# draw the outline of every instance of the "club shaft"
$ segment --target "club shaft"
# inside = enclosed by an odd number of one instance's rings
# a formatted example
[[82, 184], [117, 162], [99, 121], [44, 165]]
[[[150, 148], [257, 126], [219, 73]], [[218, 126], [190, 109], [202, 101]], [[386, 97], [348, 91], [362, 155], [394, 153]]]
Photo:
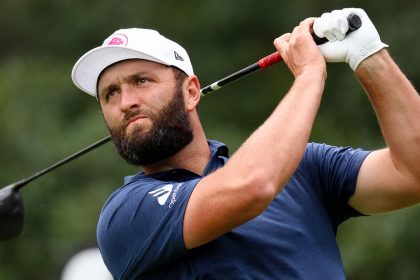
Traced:
[[[202, 96], [204, 96], [219, 89], [228, 84], [234, 81], [236, 81], [245, 76], [252, 73], [264, 68], [267, 68], [283, 60], [278, 52], [275, 52], [265, 57], [264, 57], [257, 62], [248, 66], [205, 87], [200, 90]], [[360, 28], [362, 24], [361, 20], [359, 16], [355, 14], [350, 14], [347, 19], [349, 28], [346, 34], [348, 34]], [[311, 32], [313, 39], [318, 46], [327, 42], [328, 42], [328, 38], [321, 38]]]
[[50, 166], [25, 179], [19, 181], [14, 184], [14, 189], [18, 190], [28, 183], [57, 168], [68, 162], [73, 160], [98, 147], [110, 141], [111, 140], [111, 136], [109, 135], [104, 138], [79, 151], [69, 156]]
[[232, 82], [236, 81], [245, 76], [255, 72], [261, 69], [266, 68], [275, 64], [282, 60], [280, 54], [276, 52], [261, 59], [257, 62], [250, 65], [234, 73], [219, 80], [212, 84], [205, 87], [200, 90], [202, 95], [203, 96], [207, 94], [217, 90], [226, 85]]

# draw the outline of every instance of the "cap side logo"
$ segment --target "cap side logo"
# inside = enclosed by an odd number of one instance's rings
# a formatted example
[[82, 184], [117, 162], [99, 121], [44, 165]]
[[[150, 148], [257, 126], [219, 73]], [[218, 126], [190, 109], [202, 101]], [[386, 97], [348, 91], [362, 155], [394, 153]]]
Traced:
[[121, 45], [126, 46], [128, 43], [128, 39], [126, 35], [122, 34], [116, 34], [108, 41], [107, 45]]
[[183, 57], [180, 55], [175, 51], [174, 50], [175, 59], [177, 60], [184, 61]]

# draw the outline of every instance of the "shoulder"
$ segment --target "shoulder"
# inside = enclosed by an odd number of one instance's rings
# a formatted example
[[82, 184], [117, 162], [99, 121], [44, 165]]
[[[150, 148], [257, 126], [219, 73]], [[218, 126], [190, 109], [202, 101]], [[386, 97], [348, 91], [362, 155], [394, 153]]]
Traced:
[[356, 148], [348, 146], [335, 146], [323, 143], [316, 143], [312, 142], [307, 144], [306, 151], [305, 149], [304, 159], [314, 161], [318, 160], [339, 159], [344, 159], [357, 158], [363, 160], [370, 152], [360, 148]]
[[363, 162], [370, 152], [362, 149], [348, 146], [342, 147], [316, 143], [309, 143], [306, 148], [306, 150], [298, 170], [306, 174], [310, 174], [311, 177], [326, 180], [325, 182], [337, 184], [336, 180], [340, 181], [350, 177], [352, 181], [356, 180], [358, 173]]
[[200, 179], [185, 173], [179, 170], [175, 170], [150, 176], [142, 174], [126, 177], [124, 185], [112, 193], [104, 205], [101, 215], [108, 213], [112, 213], [123, 210], [132, 211], [140, 208], [144, 210], [148, 210], [152, 208], [163, 206], [169, 206], [170, 198], [174, 196], [180, 191], [189, 192], [188, 190], [193, 189]]
[[175, 256], [186, 251], [182, 236], [183, 214], [193, 189], [200, 179], [186, 176], [175, 176], [169, 173], [164, 176], [135, 176], [130, 180], [126, 180], [126, 184], [114, 192], [106, 202], [101, 212], [97, 227], [97, 239], [105, 261], [116, 270], [128, 265], [139, 270], [144, 271], [165, 260], [161, 257], [164, 249], [171, 252], [168, 256]]

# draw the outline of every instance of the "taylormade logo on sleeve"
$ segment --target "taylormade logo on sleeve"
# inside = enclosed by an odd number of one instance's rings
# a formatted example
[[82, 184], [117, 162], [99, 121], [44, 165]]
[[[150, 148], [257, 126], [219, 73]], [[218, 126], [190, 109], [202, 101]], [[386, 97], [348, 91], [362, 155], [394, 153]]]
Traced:
[[160, 205], [164, 205], [166, 202], [171, 192], [172, 192], [173, 186], [172, 184], [167, 184], [169, 185], [164, 185], [164, 186], [156, 190], [150, 192], [148, 193], [154, 196], [152, 197], [157, 197], [158, 202]]
[[173, 191], [174, 184], [169, 184], [165, 185], [162, 187], [152, 191], [148, 193], [154, 197], [156, 197], [158, 202], [161, 206], [165, 205], [169, 197], [171, 197], [169, 205], [169, 209], [173, 206], [176, 201], [177, 193], [179, 189], [183, 184], [184, 183], [179, 183]]

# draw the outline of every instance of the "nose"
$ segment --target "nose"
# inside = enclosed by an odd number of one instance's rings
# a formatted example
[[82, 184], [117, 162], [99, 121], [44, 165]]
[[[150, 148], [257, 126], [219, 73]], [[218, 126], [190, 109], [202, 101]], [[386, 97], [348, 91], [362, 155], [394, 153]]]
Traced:
[[135, 108], [140, 107], [140, 101], [139, 97], [133, 89], [128, 85], [122, 85], [121, 90], [120, 106], [122, 111], [125, 112], [129, 111]]

